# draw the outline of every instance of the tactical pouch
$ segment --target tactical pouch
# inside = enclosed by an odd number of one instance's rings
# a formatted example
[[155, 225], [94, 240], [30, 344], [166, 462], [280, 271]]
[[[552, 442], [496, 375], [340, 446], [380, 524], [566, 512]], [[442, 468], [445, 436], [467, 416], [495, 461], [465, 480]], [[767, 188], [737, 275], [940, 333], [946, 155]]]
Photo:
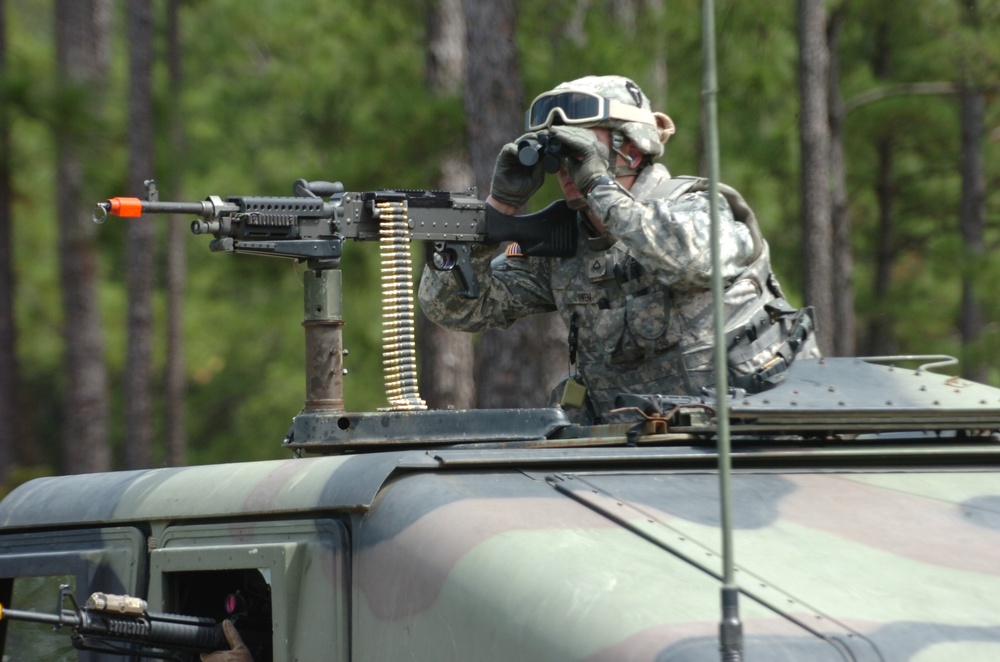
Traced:
[[784, 374], [807, 339], [815, 330], [813, 308], [795, 309], [782, 299], [777, 299], [767, 304], [742, 326], [732, 330], [726, 334], [727, 357], [730, 386], [743, 389], [750, 393], [765, 391], [776, 386], [784, 380]]

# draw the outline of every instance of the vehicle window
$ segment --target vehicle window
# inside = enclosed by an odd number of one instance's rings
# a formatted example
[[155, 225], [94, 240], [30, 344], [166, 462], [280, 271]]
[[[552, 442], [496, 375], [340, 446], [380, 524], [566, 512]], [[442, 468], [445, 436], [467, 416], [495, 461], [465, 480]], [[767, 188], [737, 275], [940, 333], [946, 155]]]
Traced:
[[217, 621], [232, 619], [255, 662], [270, 662], [273, 658], [272, 600], [269, 569], [250, 568], [206, 571], [172, 572], [164, 574], [167, 608], [170, 612], [210, 618]]
[[[57, 631], [49, 624], [6, 620], [6, 635], [2, 658], [3, 662], [36, 662], [40, 660], [59, 662], [77, 662], [77, 652], [71, 644], [68, 629]], [[3, 602], [5, 606], [14, 609], [54, 614], [59, 606], [60, 585], [68, 584], [73, 587], [75, 577], [70, 575], [21, 577], [6, 580], [5, 593], [10, 593], [10, 598]]]

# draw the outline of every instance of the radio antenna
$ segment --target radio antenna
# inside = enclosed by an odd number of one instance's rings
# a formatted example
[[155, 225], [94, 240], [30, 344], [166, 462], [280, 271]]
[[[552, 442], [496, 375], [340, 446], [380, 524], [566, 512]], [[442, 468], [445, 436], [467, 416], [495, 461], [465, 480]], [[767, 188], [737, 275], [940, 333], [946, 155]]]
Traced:
[[731, 493], [731, 471], [727, 358], [724, 336], [724, 295], [721, 271], [719, 213], [719, 147], [717, 121], [717, 81], [715, 51], [714, 0], [702, 0], [703, 82], [704, 144], [709, 183], [711, 229], [712, 287], [714, 316], [714, 364], [717, 406], [716, 413], [723, 564], [721, 596], [722, 615], [719, 632], [721, 658], [723, 662], [739, 662], [743, 656], [743, 637], [738, 605], [739, 590], [735, 582]]

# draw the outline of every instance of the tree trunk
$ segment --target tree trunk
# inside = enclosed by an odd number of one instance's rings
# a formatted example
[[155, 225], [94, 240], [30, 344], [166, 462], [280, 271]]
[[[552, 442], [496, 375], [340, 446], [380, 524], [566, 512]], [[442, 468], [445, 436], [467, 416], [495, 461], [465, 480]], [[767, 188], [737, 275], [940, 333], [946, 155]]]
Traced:
[[[108, 376], [105, 364], [103, 330], [98, 301], [96, 227], [90, 217], [90, 201], [97, 199], [95, 192], [86, 192], [82, 155], [86, 153], [84, 137], [73, 131], [73, 122], [65, 121], [56, 126], [58, 246], [62, 295], [66, 382], [64, 425], [64, 469], [72, 474], [110, 469]], [[63, 90], [78, 90], [87, 101], [76, 106], [79, 112], [93, 112], [99, 105], [106, 82], [108, 67], [107, 47], [110, 43], [110, 2], [106, 0], [57, 0], [55, 4], [56, 75]]]
[[[433, 323], [420, 313], [417, 320], [420, 351], [420, 393], [430, 408], [469, 409], [475, 404], [473, 336], [468, 333], [452, 331]], [[466, 52], [466, 25], [461, 0], [435, 0], [428, 16], [428, 44], [426, 68], [426, 83], [431, 93], [441, 95], [457, 95], [461, 90], [464, 72]], [[450, 154], [442, 165], [439, 187], [444, 190], [465, 190], [474, 184], [471, 167], [467, 154]]]
[[895, 257], [894, 226], [895, 211], [894, 206], [895, 194], [893, 180], [894, 140], [890, 134], [881, 138], [877, 145], [878, 158], [876, 180], [876, 195], [878, 203], [878, 224], [875, 254], [874, 296], [876, 311], [870, 319], [866, 354], [875, 355], [893, 355], [899, 352], [893, 329], [893, 318], [888, 309], [892, 270]]
[[[178, 218], [171, 218], [167, 228], [166, 267], [167, 313], [167, 339], [165, 377], [166, 403], [166, 463], [170, 466], [183, 466], [186, 462], [186, 385], [185, 352], [183, 326], [186, 277], [186, 248], [187, 225]], [[180, 99], [183, 85], [182, 52], [179, 18], [181, 0], [167, 0], [167, 64], [171, 99]], [[183, 163], [185, 138], [179, 102], [170, 106], [170, 162], [178, 164]], [[169, 185], [169, 196], [173, 199], [183, 199], [180, 187], [179, 169], [175, 169]]]
[[[985, 354], [978, 345], [985, 328], [985, 323], [980, 296], [977, 285], [986, 250], [985, 239], [985, 210], [986, 190], [983, 149], [983, 139], [986, 134], [985, 123], [986, 100], [984, 93], [968, 80], [968, 72], [963, 70], [964, 78], [959, 93], [961, 132], [960, 169], [962, 180], [962, 189], [959, 216], [963, 248], [966, 259], [962, 261], [966, 268], [962, 270], [962, 299], [959, 325], [962, 338], [962, 374], [973, 381], [988, 382], [989, 368]], [[977, 1], [971, 0], [963, 5], [963, 23], [969, 30], [977, 30], [980, 20]]]
[[[152, 460], [153, 426], [152, 383], [153, 296], [155, 224], [147, 220], [140, 219], [128, 224], [126, 279], [128, 295], [128, 338], [125, 371], [125, 466], [129, 469], [150, 467]], [[152, 177], [154, 169], [153, 147], [152, 70], [153, 16], [150, 0], [132, 0], [127, 3], [127, 29], [129, 49], [129, 165], [128, 188], [132, 195], [142, 195], [145, 180]]]
[[826, 13], [823, 0], [798, 0], [798, 34], [800, 50], [799, 72], [800, 104], [801, 185], [804, 299], [806, 304], [815, 307], [817, 322], [817, 338], [820, 350], [826, 355], [834, 352], [833, 336], [836, 322], [833, 301], [833, 285], [834, 279], [832, 254], [833, 236], [831, 216], [830, 167], [830, 132], [827, 95], [829, 57], [826, 39]]
[[833, 352], [839, 356], [854, 356], [856, 352], [856, 319], [854, 305], [853, 264], [853, 250], [851, 224], [847, 194], [847, 181], [843, 123], [845, 112], [839, 84], [840, 71], [839, 46], [840, 31], [843, 21], [843, 5], [831, 15], [827, 30], [827, 39], [829, 56], [828, 85], [828, 118], [830, 129], [830, 168], [832, 189], [831, 206], [833, 269]]
[[985, 240], [985, 200], [986, 196], [983, 151], [983, 138], [985, 134], [985, 97], [982, 92], [971, 87], [964, 87], [959, 94], [961, 125], [961, 153], [959, 167], [962, 178], [962, 194], [960, 206], [960, 227], [964, 252], [967, 257], [962, 263], [967, 267], [962, 270], [962, 296], [960, 318], [960, 327], [963, 348], [962, 365], [964, 376], [974, 381], [985, 382], [989, 380], [989, 367], [983, 352], [977, 346], [985, 327], [985, 323], [977, 283], [980, 279], [977, 267], [982, 265], [986, 253]]
[[[464, 94], [469, 148], [476, 184], [484, 197], [489, 190], [496, 156], [505, 143], [515, 139], [523, 132], [524, 90], [516, 50], [516, 3], [512, 0], [489, 2], [463, 0], [468, 29], [467, 40], [468, 45]], [[568, 359], [565, 325], [554, 313], [521, 320], [505, 331], [492, 330], [482, 334], [477, 348], [476, 363], [477, 406], [487, 408], [545, 406], [550, 390], [566, 370]]]
[[[892, 270], [896, 255], [895, 242], [895, 199], [894, 170], [895, 136], [891, 127], [887, 127], [886, 132], [879, 138], [876, 147], [878, 161], [875, 180], [876, 196], [878, 203], [878, 226], [876, 239], [874, 289], [876, 311], [870, 319], [866, 353], [873, 355], [894, 355], [898, 353], [898, 345], [893, 328], [893, 317], [888, 310], [891, 285]], [[875, 27], [875, 40], [877, 46], [872, 64], [872, 69], [877, 79], [888, 79], [891, 71], [892, 54], [890, 49], [887, 24], [883, 22]]]
[[[5, 483], [17, 458], [16, 450], [19, 426], [18, 408], [16, 398], [18, 391], [18, 370], [16, 350], [16, 332], [13, 301], [14, 283], [11, 208], [12, 204], [11, 191], [10, 120], [9, 103], [0, 104], [0, 487]], [[0, 80], [6, 80], [6, 28], [4, 0], [0, 0]]]

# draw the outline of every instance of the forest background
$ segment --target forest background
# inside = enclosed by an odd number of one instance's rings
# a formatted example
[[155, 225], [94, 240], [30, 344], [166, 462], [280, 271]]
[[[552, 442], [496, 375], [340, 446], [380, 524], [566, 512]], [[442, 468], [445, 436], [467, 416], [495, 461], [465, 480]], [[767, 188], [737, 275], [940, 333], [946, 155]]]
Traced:
[[[462, 189], [475, 184], [485, 198], [494, 157], [503, 143], [520, 135], [524, 108], [534, 95], [587, 73], [630, 75], [679, 126], [663, 160], [675, 174], [703, 174], [701, 8], [698, 0], [371, 0], [365, 3], [331, 0], [131, 0], [0, 0], [0, 493], [34, 475], [288, 456], [280, 442], [303, 401], [302, 268], [286, 261], [211, 254], [205, 238], [188, 235], [188, 219], [91, 222], [93, 203], [117, 195], [144, 196], [143, 180], [154, 177], [163, 200], [199, 200], [214, 195], [290, 195], [294, 179], [341, 180], [351, 192], [396, 187]], [[998, 237], [1000, 2], [981, 0], [803, 0], [773, 3], [716, 1], [722, 180], [740, 190], [755, 210], [791, 302], [817, 307], [824, 351], [831, 355], [944, 354], [960, 357], [963, 376], [1000, 385], [996, 246]], [[422, 392], [432, 407], [539, 406], [568, 363], [562, 322], [544, 317], [474, 338], [420, 325]], [[383, 406], [377, 246], [352, 242], [343, 255], [347, 410], [364, 411]], [[533, 210], [558, 196], [553, 181], [533, 201]]]

